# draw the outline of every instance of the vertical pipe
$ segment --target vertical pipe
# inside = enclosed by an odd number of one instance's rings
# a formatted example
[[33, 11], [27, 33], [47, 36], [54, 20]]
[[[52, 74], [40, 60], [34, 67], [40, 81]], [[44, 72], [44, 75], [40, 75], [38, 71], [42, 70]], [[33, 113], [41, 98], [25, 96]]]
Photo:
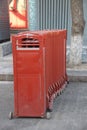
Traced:
[[62, 7], [62, 29], [64, 29], [64, 25], [65, 15], [64, 16], [65, 8], [65, 0], [63, 0]]
[[57, 12], [56, 11], [57, 5], [56, 7], [57, 3], [57, 0], [54, 0], [54, 29], [56, 29], [57, 18], [56, 15]]
[[53, 29], [54, 19], [53, 13], [54, 14], [53, 12], [54, 10], [53, 11], [54, 5], [54, 0], [51, 0], [51, 29]]
[[38, 16], [39, 20], [39, 25], [38, 23], [39, 27], [39, 30], [41, 30], [41, 0], [38, 0], [38, 10], [39, 18]]
[[49, 29], [51, 29], [51, 0], [49, 0]]
[[59, 27], [61, 30], [61, 22], [62, 12], [61, 14], [62, 8], [62, 0], [60, 0], [60, 5], [59, 18]]
[[59, 16], [60, 8], [60, 0], [57, 0], [57, 29], [59, 29], [59, 24], [60, 14]]
[[67, 0], [64, 1], [66, 1], [65, 6], [65, 29], [67, 29], [67, 7], [68, 9], [67, 4]]
[[49, 1], [47, 0], [46, 1], [46, 3], [45, 7], [46, 5], [45, 11], [46, 9], [46, 29], [48, 29], [48, 21], [49, 11], [49, 7], [48, 9], [49, 5]]
[[42, 4], [43, 8], [43, 17], [42, 15], [43, 19], [43, 29], [47, 28], [46, 27], [46, 4], [45, 0], [43, 0], [43, 6]]
[[43, 0], [41, 0], [41, 31], [43, 28]]

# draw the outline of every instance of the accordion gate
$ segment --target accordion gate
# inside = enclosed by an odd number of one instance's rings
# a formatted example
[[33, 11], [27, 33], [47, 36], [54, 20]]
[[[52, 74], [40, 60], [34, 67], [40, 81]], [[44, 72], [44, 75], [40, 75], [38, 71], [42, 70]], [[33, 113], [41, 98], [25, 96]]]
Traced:
[[67, 83], [66, 66], [66, 36], [67, 38], [66, 30], [46, 30], [42, 31], [28, 32], [19, 33], [18, 35], [14, 35], [12, 38], [13, 46], [13, 55], [14, 75], [14, 116], [17, 117], [44, 117], [47, 111], [48, 110], [52, 110], [53, 105], [53, 101], [58, 94], [60, 94], [61, 90], [65, 87]]

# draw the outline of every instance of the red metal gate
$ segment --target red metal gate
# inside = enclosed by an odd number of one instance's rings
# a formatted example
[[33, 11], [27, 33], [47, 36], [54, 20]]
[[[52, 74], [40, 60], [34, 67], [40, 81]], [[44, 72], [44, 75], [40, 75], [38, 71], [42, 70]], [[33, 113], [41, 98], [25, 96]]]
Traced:
[[13, 45], [13, 51], [14, 71], [14, 90], [15, 108], [14, 115], [17, 117], [41, 117], [45, 116], [47, 109], [52, 109], [53, 103], [54, 98], [58, 95], [65, 86], [67, 82], [66, 67], [66, 30], [54, 30], [50, 31], [43, 31], [31, 32], [27, 32], [21, 33], [12, 37]]

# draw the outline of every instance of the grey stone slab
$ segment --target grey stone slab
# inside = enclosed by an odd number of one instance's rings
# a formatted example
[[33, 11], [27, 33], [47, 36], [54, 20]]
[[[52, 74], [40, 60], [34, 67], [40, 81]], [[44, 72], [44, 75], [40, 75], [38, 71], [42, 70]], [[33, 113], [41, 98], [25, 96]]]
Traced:
[[12, 45], [11, 41], [7, 41], [9, 42], [5, 42], [1, 44], [0, 45], [0, 57], [6, 56], [7, 55], [11, 53], [12, 53]]

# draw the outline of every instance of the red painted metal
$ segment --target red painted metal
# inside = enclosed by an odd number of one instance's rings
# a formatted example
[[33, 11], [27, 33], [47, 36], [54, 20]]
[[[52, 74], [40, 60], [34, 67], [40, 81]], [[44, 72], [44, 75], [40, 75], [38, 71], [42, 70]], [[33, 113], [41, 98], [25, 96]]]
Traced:
[[67, 82], [66, 67], [66, 36], [67, 38], [66, 30], [53, 30], [51, 31], [47, 30], [47, 31], [27, 32], [17, 34], [19, 35], [15, 35], [12, 37], [13, 47], [13, 53], [14, 73], [14, 109], [15, 107], [14, 115], [17, 117], [43, 117], [45, 114], [47, 109], [52, 109], [53, 105], [53, 101], [57, 94], [61, 92], [61, 91], [65, 86]]

